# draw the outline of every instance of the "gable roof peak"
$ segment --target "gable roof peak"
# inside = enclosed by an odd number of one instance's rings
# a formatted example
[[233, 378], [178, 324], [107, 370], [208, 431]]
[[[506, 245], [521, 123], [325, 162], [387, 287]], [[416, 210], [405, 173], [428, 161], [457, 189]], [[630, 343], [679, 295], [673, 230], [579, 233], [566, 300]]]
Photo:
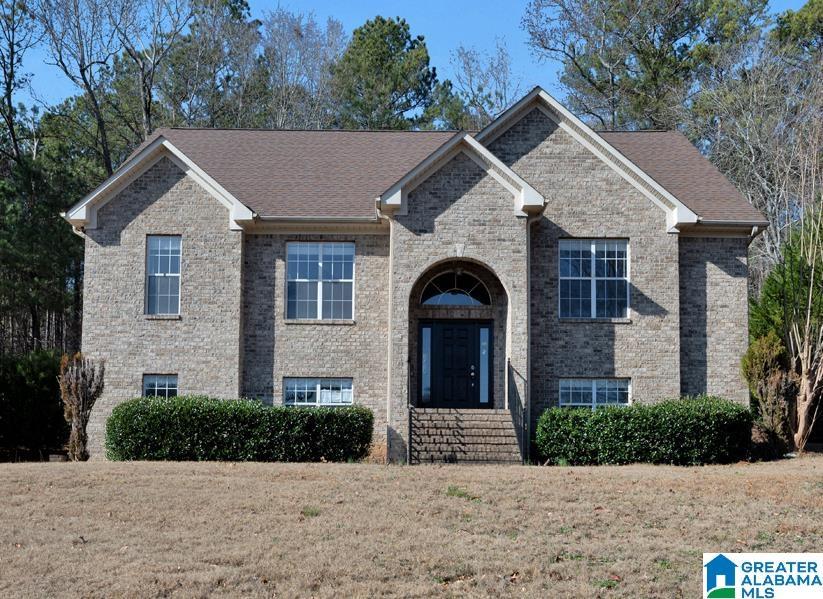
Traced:
[[435, 172], [460, 153], [464, 153], [509, 191], [515, 199], [515, 213], [519, 216], [537, 213], [543, 210], [545, 203], [545, 198], [529, 184], [466, 131], [460, 131], [424, 159], [377, 198], [377, 205], [381, 211], [397, 214], [405, 214], [408, 206], [408, 194]]

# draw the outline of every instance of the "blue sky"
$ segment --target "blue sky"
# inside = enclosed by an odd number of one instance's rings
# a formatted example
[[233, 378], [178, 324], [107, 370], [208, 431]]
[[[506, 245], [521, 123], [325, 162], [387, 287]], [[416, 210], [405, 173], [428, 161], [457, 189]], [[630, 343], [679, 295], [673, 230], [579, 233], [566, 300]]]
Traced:
[[[504, 38], [512, 57], [514, 70], [524, 92], [536, 85], [541, 85], [551, 93], [561, 96], [557, 87], [557, 63], [537, 61], [528, 50], [527, 37], [519, 25], [529, 0], [417, 0], [409, 1], [365, 0], [249, 0], [253, 16], [258, 18], [279, 6], [295, 11], [312, 12], [322, 21], [331, 16], [340, 20], [349, 33], [368, 19], [378, 14], [389, 17], [401, 16], [408, 20], [413, 35], [424, 34], [430, 52], [432, 65], [436, 67], [440, 78], [449, 78], [451, 74], [450, 58], [453, 51], [460, 45], [485, 50], [493, 50], [495, 38]], [[25, 63], [25, 70], [32, 75], [32, 95], [20, 94], [20, 100], [29, 103], [33, 97], [48, 104], [56, 102], [77, 91], [55, 67], [46, 64], [47, 53], [43, 48], [31, 52]], [[779, 13], [789, 9], [797, 10], [805, 4], [804, 0], [775, 0], [771, 5], [771, 12]]]

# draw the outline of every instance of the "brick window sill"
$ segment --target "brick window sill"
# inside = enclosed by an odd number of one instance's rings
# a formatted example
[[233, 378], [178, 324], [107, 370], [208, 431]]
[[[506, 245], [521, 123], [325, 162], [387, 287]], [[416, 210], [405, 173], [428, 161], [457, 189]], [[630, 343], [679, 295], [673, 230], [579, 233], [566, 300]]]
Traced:
[[181, 320], [181, 315], [177, 314], [178, 315], [168, 314], [145, 314], [144, 317], [147, 320]]
[[352, 319], [327, 319], [323, 320], [319, 319], [284, 319], [283, 323], [286, 325], [313, 325], [330, 326], [328, 325], [337, 326], [351, 326], [356, 324], [356, 321]]

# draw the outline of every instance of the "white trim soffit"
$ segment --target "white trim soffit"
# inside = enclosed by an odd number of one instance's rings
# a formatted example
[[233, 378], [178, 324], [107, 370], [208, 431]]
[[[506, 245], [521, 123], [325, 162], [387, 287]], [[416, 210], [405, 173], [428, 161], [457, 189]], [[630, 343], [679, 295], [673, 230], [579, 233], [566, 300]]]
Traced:
[[229, 210], [229, 227], [234, 230], [240, 230], [245, 223], [253, 221], [255, 214], [226, 190], [167, 139], [161, 135], [123, 165], [99, 186], [62, 215], [77, 229], [95, 229], [97, 225], [97, 211], [132, 182], [164, 157], [170, 158], [185, 174], [189, 176]]
[[544, 114], [625, 179], [656, 205], [666, 212], [668, 232], [677, 232], [679, 226], [697, 223], [699, 216], [684, 204], [568, 110], [540, 87], [535, 87], [530, 93], [505, 111], [476, 135], [476, 139], [484, 145], [488, 145], [512, 126], [536, 103]]
[[377, 205], [381, 212], [393, 214], [406, 214], [408, 194], [459, 153], [464, 153], [504, 187], [514, 197], [516, 214], [523, 216], [542, 211], [545, 205], [544, 197], [510, 168], [503, 163], [486, 148], [467, 132], [459, 132], [431, 154], [391, 187], [377, 198]]

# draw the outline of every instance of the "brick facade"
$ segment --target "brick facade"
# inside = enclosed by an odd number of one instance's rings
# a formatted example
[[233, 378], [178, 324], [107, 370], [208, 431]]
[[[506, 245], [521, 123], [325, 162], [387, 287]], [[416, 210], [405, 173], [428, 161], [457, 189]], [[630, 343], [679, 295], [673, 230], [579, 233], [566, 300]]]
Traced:
[[[242, 233], [228, 228], [228, 210], [168, 159], [164, 157], [98, 211], [98, 228], [87, 231], [85, 249], [85, 275], [82, 349], [90, 357], [106, 359], [105, 392], [93, 411], [89, 427], [90, 452], [96, 457], [102, 455], [106, 419], [116, 403], [142, 395], [142, 374], [177, 374], [180, 393], [203, 393], [223, 397], [236, 397], [240, 390], [240, 362]], [[181, 235], [181, 315], [178, 319], [145, 316], [146, 236], [152, 234]]]
[[[405, 460], [408, 440], [408, 402], [416, 403], [417, 322], [422, 318], [456, 317], [494, 319], [494, 407], [501, 411], [531, 397], [532, 422], [546, 406], [556, 405], [560, 377], [629, 377], [635, 402], [653, 402], [687, 393], [710, 392], [745, 403], [749, 400], [739, 373], [739, 360], [747, 344], [747, 238], [685, 238], [666, 232], [665, 213], [540, 110], [533, 110], [488, 146], [491, 151], [547, 199], [545, 211], [535, 218], [517, 214], [512, 193], [465, 153], [458, 153], [408, 194], [406, 210], [379, 224], [320, 234], [230, 230], [227, 210], [169, 159], [161, 159], [98, 211], [98, 228], [87, 231], [83, 349], [89, 356], [107, 359], [106, 392], [93, 414], [89, 430], [93, 455], [102, 455], [105, 419], [115, 404], [140, 394], [143, 374], [177, 373], [180, 393], [202, 393], [222, 397], [247, 396], [281, 404], [283, 377], [352, 377], [355, 402], [375, 410], [375, 455]], [[628, 239], [630, 256], [630, 318], [617, 321], [570, 321], [558, 319], [558, 243], [563, 237]], [[288, 322], [285, 318], [285, 258], [287, 241], [352, 241], [355, 245], [355, 313], [351, 322]], [[181, 317], [152, 319], [144, 314], [146, 238], [150, 234], [182, 234]], [[441, 269], [459, 264], [482, 280], [492, 295], [492, 307], [454, 310], [420, 308], [418, 299], [424, 283]]]
[[[386, 234], [316, 235], [248, 234], [244, 241], [244, 270], [243, 396], [261, 399], [268, 403], [281, 404], [283, 400], [282, 382], [284, 377], [352, 377], [354, 401], [373, 410], [375, 415], [374, 455], [384, 457], [386, 450], [386, 417], [387, 371], [386, 344], [388, 313], [387, 296], [389, 265], [389, 241]], [[286, 265], [286, 244], [290, 241], [342, 241], [355, 243], [355, 267], [354, 276], [355, 296], [353, 321], [286, 321], [285, 316]]]
[[740, 370], [740, 358], [748, 343], [748, 281], [747, 240], [739, 238], [712, 238], [682, 237], [680, 241], [679, 254], [680, 258], [681, 378], [681, 393], [690, 395], [702, 393], [717, 395], [748, 405], [749, 395]]
[[[666, 233], [665, 213], [618, 174], [595, 156], [536, 107], [490, 145], [490, 149], [505, 163], [533, 185], [548, 201], [541, 218], [533, 225], [531, 251], [531, 399], [533, 420], [546, 407], [557, 405], [560, 377], [626, 377], [631, 379], [634, 401], [653, 402], [678, 396], [680, 391], [679, 334], [678, 277], [678, 237]], [[558, 242], [564, 237], [628, 239], [630, 258], [630, 318], [624, 322], [563, 321], [558, 316]]]
[[[527, 368], [528, 313], [528, 225], [526, 216], [516, 216], [513, 209], [514, 201], [510, 192], [464, 153], [460, 153], [410, 193], [408, 199], [408, 214], [394, 217], [391, 232], [392, 255], [391, 296], [391, 386], [389, 414], [390, 458], [405, 459], [407, 446], [408, 390], [410, 383], [407, 372], [415, 356], [410, 351], [411, 343], [409, 330], [411, 291], [420, 278], [431, 273], [433, 268], [444, 262], [472, 262], [478, 264], [500, 283], [507, 296], [507, 344], [496, 348], [495, 355], [503, 353], [516, 369], [524, 373]], [[505, 372], [497, 371], [495, 377], [505, 376]]]

